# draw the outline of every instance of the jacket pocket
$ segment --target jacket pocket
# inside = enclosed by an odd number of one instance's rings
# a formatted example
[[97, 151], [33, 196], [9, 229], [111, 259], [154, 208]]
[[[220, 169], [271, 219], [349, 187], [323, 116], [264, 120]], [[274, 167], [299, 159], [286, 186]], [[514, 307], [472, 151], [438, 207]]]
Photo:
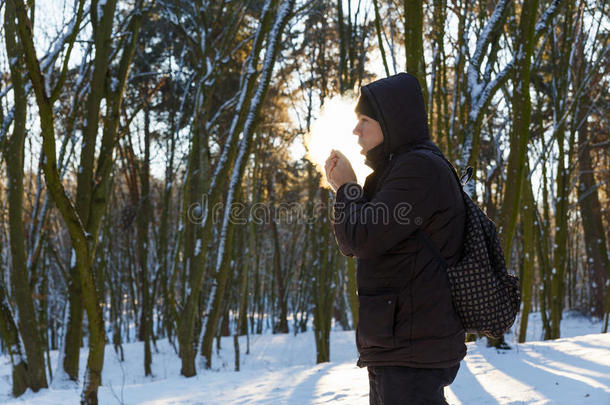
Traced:
[[395, 320], [398, 296], [395, 292], [390, 294], [374, 295], [358, 295], [359, 303], [358, 340], [362, 347], [381, 347], [390, 348], [395, 346], [394, 330], [395, 326]]

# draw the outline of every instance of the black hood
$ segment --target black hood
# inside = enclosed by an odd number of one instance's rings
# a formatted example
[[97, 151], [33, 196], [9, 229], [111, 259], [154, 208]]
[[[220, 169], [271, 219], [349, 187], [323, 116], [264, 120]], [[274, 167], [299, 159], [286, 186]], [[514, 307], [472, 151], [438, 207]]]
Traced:
[[383, 143], [385, 157], [412, 144], [421, 143], [430, 140], [426, 111], [423, 96], [420, 85], [416, 77], [408, 73], [403, 72], [398, 74], [381, 79], [361, 87], [361, 93], [368, 96], [382, 129], [384, 139]]

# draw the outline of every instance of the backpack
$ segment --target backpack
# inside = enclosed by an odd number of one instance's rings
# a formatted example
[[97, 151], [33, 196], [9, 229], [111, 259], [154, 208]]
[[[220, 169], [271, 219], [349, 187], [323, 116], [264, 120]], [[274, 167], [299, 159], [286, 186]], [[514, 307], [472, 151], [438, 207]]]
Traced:
[[464, 240], [462, 253], [456, 265], [448, 266], [439, 251], [421, 229], [417, 233], [420, 239], [447, 271], [454, 306], [467, 333], [483, 334], [491, 338], [501, 338], [513, 324], [520, 307], [521, 300], [518, 277], [508, 274], [505, 263], [503, 250], [497, 235], [496, 225], [467, 194], [463, 188], [472, 175], [472, 167], [467, 167], [467, 179], [463, 182], [459, 179], [456, 171], [449, 161], [441, 154], [435, 153], [443, 158], [450, 167], [460, 187], [466, 211]]

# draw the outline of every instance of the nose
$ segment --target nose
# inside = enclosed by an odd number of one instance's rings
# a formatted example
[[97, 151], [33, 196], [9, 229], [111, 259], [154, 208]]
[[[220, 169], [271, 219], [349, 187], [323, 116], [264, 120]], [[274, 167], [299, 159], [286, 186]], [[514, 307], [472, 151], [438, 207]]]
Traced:
[[360, 135], [360, 131], [359, 126], [357, 123], [356, 126], [353, 128], [352, 133], [354, 135], [360, 136], [358, 135]]

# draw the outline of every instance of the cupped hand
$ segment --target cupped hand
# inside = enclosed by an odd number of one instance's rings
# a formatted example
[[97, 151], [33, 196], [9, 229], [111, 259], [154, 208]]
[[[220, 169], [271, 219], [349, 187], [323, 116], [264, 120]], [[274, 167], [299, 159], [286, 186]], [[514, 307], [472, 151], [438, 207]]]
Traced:
[[330, 177], [330, 172], [336, 167], [337, 161], [337, 157], [333, 155], [332, 151], [325, 163], [325, 170], [327, 181]]
[[357, 182], [356, 176], [351, 164], [345, 155], [339, 151], [333, 149], [325, 165], [327, 180], [335, 192], [344, 184], [348, 182]]

